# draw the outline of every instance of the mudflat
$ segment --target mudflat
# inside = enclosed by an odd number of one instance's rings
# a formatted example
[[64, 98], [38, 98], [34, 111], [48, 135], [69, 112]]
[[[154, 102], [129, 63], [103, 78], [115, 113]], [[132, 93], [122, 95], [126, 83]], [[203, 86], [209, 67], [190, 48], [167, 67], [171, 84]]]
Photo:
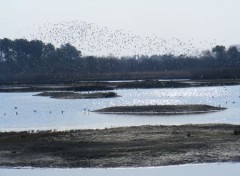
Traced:
[[216, 107], [207, 105], [202, 105], [196, 104], [194, 105], [159, 105], [139, 106], [122, 106], [110, 107], [102, 109], [96, 110], [94, 112], [109, 114], [124, 114], [143, 115], [162, 115], [160, 114], [167, 115], [171, 115], [188, 114], [192, 114], [203, 113], [214, 112], [224, 110], [227, 108], [220, 107]]
[[81, 167], [86, 168], [127, 167], [163, 166], [167, 165], [204, 163], [217, 162], [240, 162], [240, 125], [214, 124], [206, 125], [194, 125], [172, 126], [152, 126], [126, 127], [97, 130], [81, 130], [61, 132], [43, 131], [31, 133], [29, 132], [9, 132], [0, 133], [0, 166], [5, 166], [14, 167], [21, 166], [44, 167], [71, 168]]
[[114, 92], [104, 92], [88, 93], [84, 93], [68, 92], [57, 92], [54, 91], [50, 92], [46, 92], [40, 93], [34, 96], [40, 96], [53, 98], [58, 99], [89, 99], [106, 98], [111, 98], [118, 97], [118, 95]]

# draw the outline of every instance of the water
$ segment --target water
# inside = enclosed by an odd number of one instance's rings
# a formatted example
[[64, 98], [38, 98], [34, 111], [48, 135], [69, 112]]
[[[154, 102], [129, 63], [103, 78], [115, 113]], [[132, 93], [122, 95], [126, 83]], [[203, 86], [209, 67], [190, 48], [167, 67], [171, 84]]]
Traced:
[[[10, 131], [56, 129], [58, 130], [75, 129], [101, 128], [123, 126], [152, 125], [175, 125], [188, 124], [221, 123], [240, 124], [240, 107], [240, 86], [230, 86], [228, 87], [212, 87], [192, 88], [170, 89], [146, 89], [116, 90], [115, 92], [122, 97], [107, 99], [67, 100], [59, 100], [46, 97], [42, 97], [32, 96], [38, 93], [0, 93], [0, 131]], [[213, 176], [238, 175], [240, 172], [240, 164], [222, 163], [224, 164], [213, 164], [174, 166], [150, 168], [135, 168], [113, 169], [24, 169], [0, 168], [0, 176], [14, 176], [23, 175], [28, 176], [32, 175], [39, 176], [44, 175], [53, 176], [70, 175], [99, 176], [112, 175], [116, 176], [125, 175], [141, 175], [190, 176]], [[85, 108], [93, 110], [111, 106], [130, 105], [150, 105], [183, 104], [210, 104], [208, 105], [227, 107], [228, 109], [224, 111], [213, 113], [189, 115], [166, 116], [160, 115], [153, 116], [115, 115], [106, 115], [82, 111]]]
[[[103, 99], [67, 100], [61, 100], [44, 97], [32, 96], [38, 93], [0, 93], [0, 131], [6, 131], [39, 130], [52, 129], [62, 130], [71, 129], [109, 128], [110, 127], [128, 126], [149, 125], [170, 125], [193, 124], [216, 123], [240, 124], [240, 86], [230, 86], [228, 87], [212, 87], [190, 88], [168, 89], [130, 89], [116, 90], [115, 92], [122, 97], [117, 98]], [[100, 114], [91, 112], [83, 111], [85, 108], [93, 110], [111, 106], [130, 105], [157, 105], [175, 104], [210, 104], [208, 105], [227, 107], [228, 109], [220, 112], [203, 114], [169, 116], [160, 115], [151, 116], [117, 115]]]
[[231, 176], [235, 176], [239, 175], [240, 171], [240, 164], [224, 163], [220, 164], [208, 164], [194, 165], [172, 166], [163, 167], [149, 168], [133, 168], [111, 169], [9, 169], [11, 168], [5, 169], [0, 169], [0, 176], [17, 176], [21, 175], [28, 176], [40, 176], [44, 175], [53, 176], [64, 176], [66, 175], [77, 176], [81, 175], [86, 176], [104, 176], [109, 175], [120, 176], [124, 175], [125, 176], [147, 176], [145, 175], [157, 176], [161, 175], [166, 176], [218, 176], [224, 176], [228, 175]]

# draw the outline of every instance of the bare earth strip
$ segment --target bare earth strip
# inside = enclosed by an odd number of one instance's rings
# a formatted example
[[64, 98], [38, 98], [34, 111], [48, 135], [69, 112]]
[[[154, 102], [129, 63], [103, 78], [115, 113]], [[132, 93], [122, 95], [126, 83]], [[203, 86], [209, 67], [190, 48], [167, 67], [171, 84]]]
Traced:
[[208, 125], [163, 126], [153, 126], [127, 127], [98, 130], [83, 130], [63, 132], [42, 132], [34, 133], [22, 132], [0, 133], [0, 166], [8, 166], [13, 167], [22, 166], [45, 167], [57, 167], [61, 168], [66, 167], [70, 168], [77, 167], [134, 167], [174, 165], [176, 164], [216, 162], [240, 162], [240, 125], [237, 126], [231, 125], [210, 124]]

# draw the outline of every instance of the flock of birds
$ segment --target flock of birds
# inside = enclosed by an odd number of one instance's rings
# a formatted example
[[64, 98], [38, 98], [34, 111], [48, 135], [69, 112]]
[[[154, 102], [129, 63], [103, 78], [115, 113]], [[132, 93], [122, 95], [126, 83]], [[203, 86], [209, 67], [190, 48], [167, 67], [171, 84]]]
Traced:
[[32, 40], [36, 39], [41, 40], [46, 43], [51, 43], [58, 47], [64, 44], [69, 43], [71, 44], [81, 51], [83, 55], [106, 56], [124, 57], [123, 56], [155, 55], [172, 54], [177, 56], [180, 55], [199, 55], [201, 50], [204, 48], [209, 49], [217, 44], [215, 38], [212, 42], [206, 41], [202, 42], [198, 42], [192, 39], [185, 41], [179, 39], [175, 37], [169, 38], [163, 38], [156, 35], [146, 36], [141, 36], [134, 34], [131, 32], [126, 32], [122, 30], [112, 30], [106, 27], [101, 27], [95, 24], [76, 20], [74, 21], [64, 21], [60, 23], [55, 24], [50, 22], [45, 24], [36, 26], [30, 29], [24, 29], [20, 32], [22, 33], [26, 30], [26, 34], [21, 34], [25, 39]]
[[[89, 114], [89, 113], [91, 110], [92, 109], [84, 108], [83, 111], [85, 115], [86, 113]], [[18, 110], [17, 112], [18, 108], [19, 107], [14, 107], [15, 112], [16, 116], [19, 115]], [[39, 112], [35, 109], [32, 111], [35, 113]], [[59, 112], [62, 114], [64, 114], [64, 111], [62, 110]], [[3, 113], [4, 116], [7, 116], [7, 113]], [[49, 111], [49, 114], [52, 114], [52, 111]]]

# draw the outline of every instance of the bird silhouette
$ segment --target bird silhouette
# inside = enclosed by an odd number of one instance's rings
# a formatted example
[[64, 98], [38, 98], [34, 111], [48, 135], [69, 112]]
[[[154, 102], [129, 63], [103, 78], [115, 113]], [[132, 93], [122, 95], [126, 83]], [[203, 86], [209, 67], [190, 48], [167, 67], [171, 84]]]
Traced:
[[213, 41], [197, 41], [192, 38], [186, 40], [182, 40], [176, 37], [165, 38], [154, 34], [146, 36], [142, 35], [137, 35], [131, 32], [126, 31], [117, 29], [110, 29], [106, 27], [99, 26], [95, 24], [77, 20], [71, 21], [63, 21], [59, 23], [51, 23], [49, 22], [42, 25], [38, 26], [31, 30], [33, 32], [24, 37], [26, 38], [33, 39], [39, 39], [47, 43], [52, 43], [58, 47], [67, 43], [70, 43], [75, 46], [82, 51], [83, 55], [109, 56], [110, 55], [117, 57], [131, 56], [142, 55], [167, 54], [182, 55], [190, 56], [199, 54], [200, 48], [208, 48], [215, 45], [217, 41], [215, 38]]

